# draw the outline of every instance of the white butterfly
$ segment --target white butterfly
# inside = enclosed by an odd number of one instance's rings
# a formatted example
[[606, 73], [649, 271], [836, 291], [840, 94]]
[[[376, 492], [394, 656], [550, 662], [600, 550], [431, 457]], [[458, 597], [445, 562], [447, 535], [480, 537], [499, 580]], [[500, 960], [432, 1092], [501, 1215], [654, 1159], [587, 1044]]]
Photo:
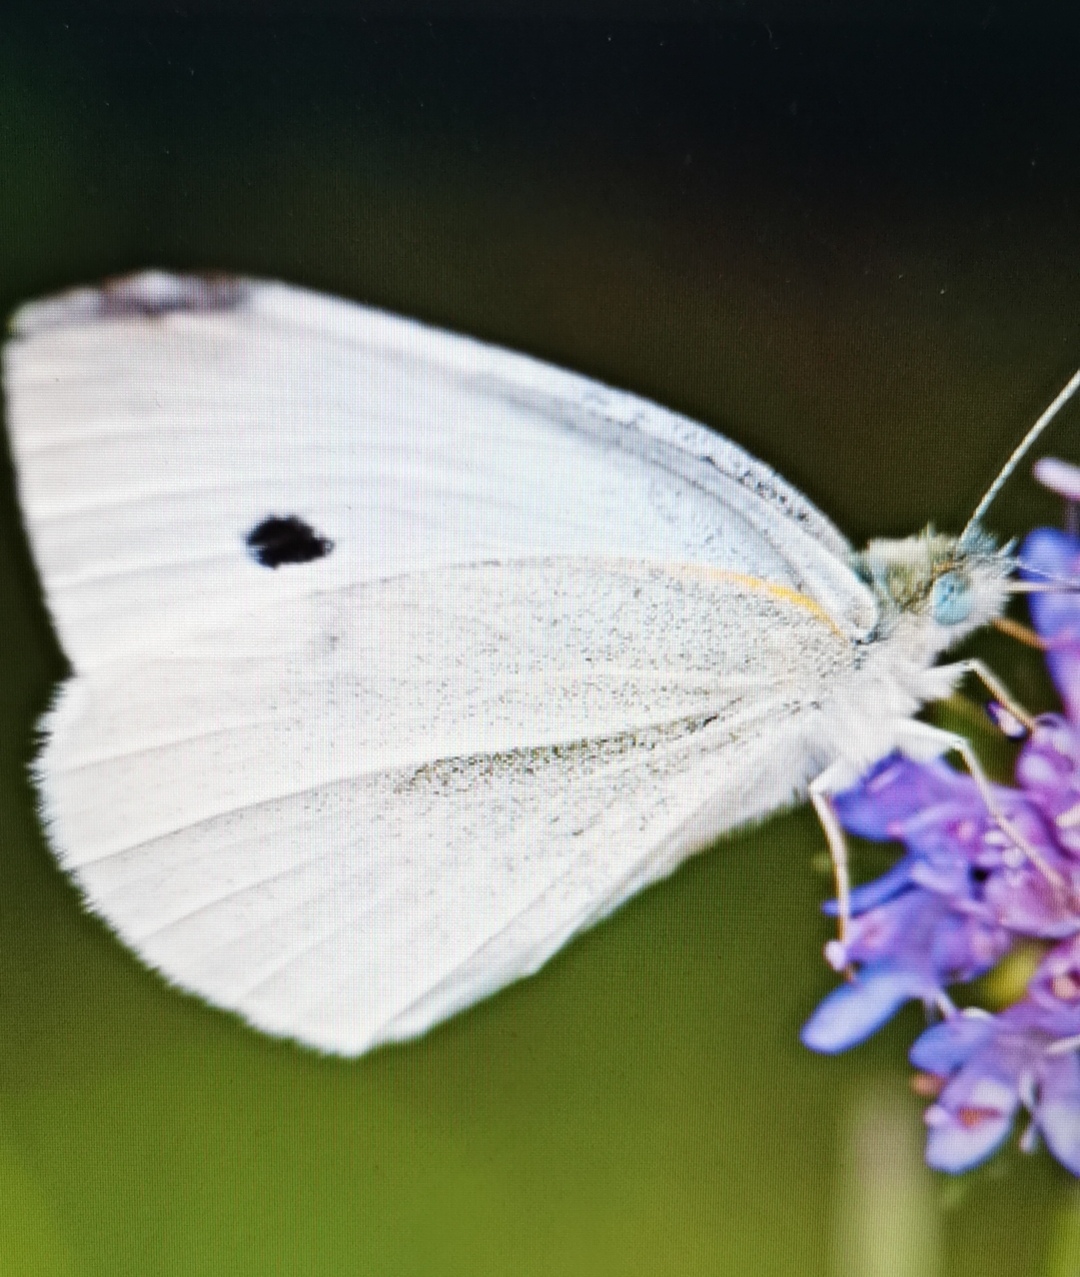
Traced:
[[146, 274], [24, 307], [5, 352], [8, 417], [24, 517], [52, 616], [73, 670], [42, 723], [46, 742], [34, 768], [51, 845], [93, 909], [154, 969], [262, 1029], [345, 1055], [414, 1035], [544, 963], [564, 943], [717, 836], [812, 791], [827, 823], [829, 794], [894, 747], [936, 754], [958, 741], [910, 718], [925, 700], [945, 695], [968, 666], [931, 667], [940, 651], [1001, 611], [1012, 561], [980, 533], [873, 543], [861, 556], [802, 495], [732, 443], [658, 406], [525, 357], [281, 284]]

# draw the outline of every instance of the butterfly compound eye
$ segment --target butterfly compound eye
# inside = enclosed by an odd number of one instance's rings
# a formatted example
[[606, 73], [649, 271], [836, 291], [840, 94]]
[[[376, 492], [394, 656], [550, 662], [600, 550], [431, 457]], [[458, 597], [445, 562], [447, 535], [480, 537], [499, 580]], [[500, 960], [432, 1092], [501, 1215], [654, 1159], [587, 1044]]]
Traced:
[[940, 625], [949, 626], [960, 624], [968, 618], [971, 610], [971, 588], [969, 580], [959, 572], [949, 571], [937, 578], [932, 586], [931, 605], [934, 620]]
[[280, 566], [306, 563], [328, 556], [334, 547], [334, 543], [296, 516], [281, 517], [271, 516], [260, 521], [246, 536], [245, 543], [252, 557], [262, 566], [275, 569]]

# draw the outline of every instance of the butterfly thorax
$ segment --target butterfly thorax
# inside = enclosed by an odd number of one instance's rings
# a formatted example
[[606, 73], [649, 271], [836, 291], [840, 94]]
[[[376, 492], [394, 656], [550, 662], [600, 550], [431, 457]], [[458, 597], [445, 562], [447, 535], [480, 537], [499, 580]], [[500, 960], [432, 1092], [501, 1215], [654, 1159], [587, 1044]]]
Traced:
[[905, 657], [921, 667], [930, 664], [937, 656], [1001, 614], [1008, 596], [1008, 579], [1014, 565], [1011, 546], [999, 547], [993, 538], [977, 527], [960, 537], [939, 533], [929, 526], [920, 533], [904, 539], [880, 539], [869, 542], [865, 550], [853, 556], [853, 569], [874, 593], [879, 609], [878, 623], [866, 641], [869, 646], [886, 643], [895, 656]]
[[991, 538], [978, 531], [959, 538], [927, 530], [906, 539], [873, 541], [852, 559], [854, 569], [875, 595], [879, 621], [861, 643], [856, 668], [828, 704], [819, 729], [831, 742], [834, 755], [850, 761], [853, 779], [859, 770], [898, 746], [898, 729], [925, 704], [949, 695], [960, 673], [959, 667], [934, 664], [942, 653], [1001, 612], [1008, 594], [1008, 578], [1013, 563], [1011, 547], [999, 548]]

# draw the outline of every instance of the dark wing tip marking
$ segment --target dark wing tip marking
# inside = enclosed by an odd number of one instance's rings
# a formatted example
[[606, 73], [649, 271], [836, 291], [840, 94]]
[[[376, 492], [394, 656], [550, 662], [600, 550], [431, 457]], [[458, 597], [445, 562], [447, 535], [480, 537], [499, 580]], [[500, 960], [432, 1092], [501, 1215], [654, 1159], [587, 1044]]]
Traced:
[[98, 314], [101, 318], [158, 317], [175, 312], [198, 313], [235, 310], [244, 300], [248, 291], [248, 284], [239, 277], [223, 273], [210, 273], [191, 275], [175, 275], [150, 271], [121, 277], [105, 282], [98, 293]]
[[99, 288], [77, 288], [23, 307], [13, 317], [10, 330], [14, 336], [29, 336], [46, 330], [115, 319], [158, 319], [174, 313], [202, 314], [237, 310], [247, 301], [252, 287], [249, 281], [223, 272], [179, 275], [158, 271], [146, 271], [106, 280]]
[[262, 566], [275, 569], [280, 566], [306, 563], [328, 556], [334, 548], [334, 542], [323, 536], [297, 516], [268, 516], [260, 521], [245, 537], [245, 543], [253, 559]]

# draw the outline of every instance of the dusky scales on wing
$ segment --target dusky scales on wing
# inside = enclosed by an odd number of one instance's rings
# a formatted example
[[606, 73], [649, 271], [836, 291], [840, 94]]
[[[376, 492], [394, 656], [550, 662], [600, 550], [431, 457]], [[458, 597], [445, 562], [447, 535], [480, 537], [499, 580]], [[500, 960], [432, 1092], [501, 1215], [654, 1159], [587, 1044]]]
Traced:
[[1002, 610], [1012, 560], [980, 532], [873, 543], [860, 555], [801, 494], [733, 443], [659, 406], [529, 358], [367, 308], [272, 282], [145, 273], [29, 305], [16, 314], [4, 358], [7, 416], [24, 520], [49, 609], [72, 670], [46, 716], [35, 776], [50, 845], [92, 909], [165, 978], [267, 1031], [343, 1055], [413, 1036], [539, 966], [569, 939], [718, 836], [812, 792], [829, 828], [829, 795], [894, 747], [937, 753], [957, 742], [911, 718], [925, 701], [947, 694], [968, 665], [935, 666], [939, 653]]

